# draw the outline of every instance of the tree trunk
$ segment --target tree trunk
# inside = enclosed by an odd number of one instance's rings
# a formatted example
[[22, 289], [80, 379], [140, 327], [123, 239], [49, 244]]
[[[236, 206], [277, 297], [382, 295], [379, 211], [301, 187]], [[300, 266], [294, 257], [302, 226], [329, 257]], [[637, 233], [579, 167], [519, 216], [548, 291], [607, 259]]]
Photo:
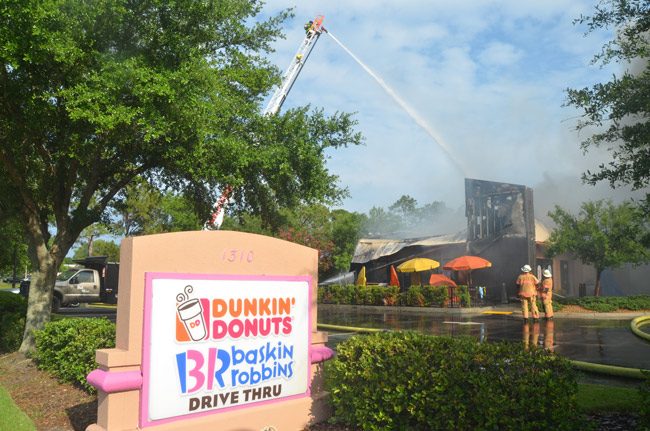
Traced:
[[31, 280], [29, 293], [24, 335], [19, 351], [23, 353], [27, 353], [35, 349], [35, 341], [33, 331], [43, 329], [44, 325], [51, 320], [51, 308], [53, 293], [53, 287], [55, 283], [58, 269], [58, 264], [55, 260], [51, 258], [39, 263], [39, 270]]
[[88, 243], [88, 249], [87, 247], [88, 257], [93, 256], [93, 244], [94, 234], [90, 234], [89, 236]]
[[48, 247], [49, 237], [48, 232], [39, 229], [40, 223], [28, 213], [27, 235], [29, 243], [29, 253], [32, 266], [38, 270], [31, 279], [23, 341], [19, 349], [20, 353], [29, 353], [35, 349], [35, 341], [33, 331], [43, 329], [44, 325], [50, 321], [53, 291], [59, 266], [76, 238], [73, 234], [78, 232], [66, 231], [59, 226], [57, 236]]
[[594, 289], [594, 296], [599, 297], [601, 292], [601, 276], [602, 270], [598, 269], [597, 268], [596, 281]]

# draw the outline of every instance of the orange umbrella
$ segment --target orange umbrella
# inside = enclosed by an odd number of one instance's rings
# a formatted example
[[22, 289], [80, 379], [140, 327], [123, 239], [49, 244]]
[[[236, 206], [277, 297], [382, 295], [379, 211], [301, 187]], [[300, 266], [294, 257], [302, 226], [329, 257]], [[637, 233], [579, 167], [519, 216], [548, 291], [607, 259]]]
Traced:
[[391, 286], [395, 286], [400, 287], [400, 285], [397, 273], [394, 266], [392, 265], [391, 264], [390, 271], [390, 281], [389, 285]]
[[456, 288], [457, 284], [452, 280], [444, 275], [440, 274], [431, 274], [429, 281], [429, 285], [434, 286], [447, 286]]
[[475, 269], [479, 269], [488, 268], [492, 266], [491, 262], [485, 259], [481, 258], [477, 256], [473, 256], [465, 255], [451, 260], [444, 265], [443, 269], [449, 270], [464, 271], [469, 271], [469, 276], [468, 285], [471, 285], [471, 271]]
[[491, 262], [485, 259], [481, 258], [477, 256], [471, 256], [467, 255], [465, 256], [461, 256], [450, 261], [446, 263], [443, 267], [443, 269], [461, 271], [487, 268], [492, 266]]

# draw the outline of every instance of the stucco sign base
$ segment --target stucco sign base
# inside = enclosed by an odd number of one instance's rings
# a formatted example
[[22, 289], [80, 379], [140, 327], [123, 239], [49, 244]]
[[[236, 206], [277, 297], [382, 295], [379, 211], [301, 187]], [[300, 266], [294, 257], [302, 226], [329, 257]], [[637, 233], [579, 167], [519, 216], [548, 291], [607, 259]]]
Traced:
[[[327, 340], [326, 334], [316, 331], [317, 312], [316, 299], [318, 254], [317, 250], [265, 236], [225, 231], [196, 231], [127, 238], [122, 242], [121, 250], [115, 349], [98, 350], [96, 356], [99, 368], [90, 374], [88, 380], [98, 388], [98, 423], [88, 426], [87, 431], [168, 430], [271, 431], [302, 430], [309, 424], [325, 420], [330, 414], [327, 398], [322, 386], [322, 361], [332, 355], [324, 345]], [[223, 327], [208, 321], [223, 314], [217, 305], [224, 303], [219, 299], [188, 300], [192, 289], [179, 296], [176, 304], [169, 300], [156, 309], [160, 297], [178, 293], [168, 286], [174, 283], [160, 283], [152, 295], [151, 279], [156, 277], [206, 280], [202, 286], [200, 281], [195, 283], [196, 292], [208, 292], [213, 281], [217, 285], [224, 280], [238, 280], [243, 295], [247, 284], [262, 280], [250, 291], [265, 292], [263, 283], [269, 281], [270, 291], [282, 297], [282, 280], [288, 280], [286, 286], [302, 284], [308, 292], [297, 295], [299, 305], [295, 305], [295, 298], [286, 293], [287, 302], [258, 309], [287, 314], [275, 322], [276, 337], [272, 341], [282, 347], [286, 340], [294, 340], [292, 330], [296, 331], [296, 353], [291, 348], [292, 369], [305, 370], [303, 384], [298, 383], [291, 396], [217, 410], [208, 410], [200, 414], [186, 414], [158, 420], [142, 417], [149, 400], [165, 399], [167, 387], [179, 392], [177, 381], [183, 368], [172, 361], [157, 361], [158, 357], [170, 357], [183, 364], [186, 357], [158, 344], [156, 337], [172, 337], [169, 346], [185, 346], [188, 354], [201, 355], [200, 348], [210, 352], [213, 368], [216, 352], [230, 348], [234, 354], [236, 347], [222, 348], [218, 342], [224, 342], [218, 329]], [[171, 306], [174, 312], [179, 303], [177, 323], [169, 325], [170, 330], [152, 330]], [[151, 385], [152, 377], [165, 379], [168, 371], [172, 383], [160, 386]], [[193, 391], [199, 384], [182, 384], [183, 391]], [[202, 315], [192, 311], [201, 300], [203, 305]], [[164, 388], [153, 394], [147, 392], [147, 388]], [[283, 366], [278, 355], [273, 367]], [[248, 304], [256, 303], [257, 297], [251, 299], [249, 292]], [[164, 409], [157, 408], [158, 415], [166, 416]], [[194, 329], [195, 322], [208, 328]], [[183, 336], [183, 323], [187, 323], [187, 334]], [[239, 331], [236, 324], [229, 336]], [[205, 348], [214, 345], [219, 348]]]

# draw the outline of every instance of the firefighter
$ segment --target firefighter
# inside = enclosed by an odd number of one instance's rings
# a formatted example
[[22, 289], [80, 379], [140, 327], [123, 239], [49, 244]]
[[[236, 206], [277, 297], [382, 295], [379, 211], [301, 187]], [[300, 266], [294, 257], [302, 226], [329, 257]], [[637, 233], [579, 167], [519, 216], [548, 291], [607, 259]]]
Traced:
[[532, 317], [535, 322], [539, 320], [539, 314], [536, 303], [537, 286], [539, 283], [538, 279], [531, 273], [531, 267], [527, 264], [521, 268], [522, 274], [519, 275], [516, 282], [519, 287], [518, 297], [520, 297], [522, 305], [522, 311], [524, 322], [528, 322], [529, 311], [528, 310], [530, 306]]
[[311, 30], [313, 25], [313, 21], [310, 21], [306, 23], [305, 22], [304, 29], [307, 35], [309, 35], [310, 31]]
[[549, 320], [553, 319], [552, 292], [553, 286], [552, 274], [551, 274], [550, 270], [546, 269], [543, 272], [543, 279], [540, 288], [539, 292], [543, 303], [545, 315], [545, 319]]

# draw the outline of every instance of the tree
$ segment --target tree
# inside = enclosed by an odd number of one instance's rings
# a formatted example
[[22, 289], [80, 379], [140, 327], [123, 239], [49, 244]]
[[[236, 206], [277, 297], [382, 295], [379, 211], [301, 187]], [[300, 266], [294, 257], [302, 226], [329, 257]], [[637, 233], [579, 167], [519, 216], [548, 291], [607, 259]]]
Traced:
[[88, 255], [88, 248], [82, 245], [76, 249], [72, 260], [80, 260], [90, 256], [107, 256], [109, 262], [119, 262], [120, 258], [120, 246], [114, 242], [101, 239], [94, 240], [93, 255]]
[[203, 224], [196, 211], [193, 201], [187, 196], [170, 191], [163, 191], [157, 188], [142, 178], [138, 178], [118, 194], [112, 206], [111, 215], [114, 221], [110, 225], [115, 235], [129, 236], [201, 229]]
[[380, 207], [375, 206], [370, 209], [366, 220], [362, 229], [362, 234], [371, 238], [377, 238], [394, 237], [401, 230], [402, 226], [400, 217], [394, 213], [387, 211]]
[[188, 0], [169, 2], [156, 0], [84, 2], [73, 0], [11, 0], [0, 2], [0, 54], [3, 64], [0, 74], [0, 179], [0, 202], [16, 202], [37, 270], [32, 280], [22, 352], [33, 349], [32, 330], [41, 328], [50, 318], [50, 303], [57, 269], [83, 229], [98, 221], [107, 221], [108, 208], [129, 183], [140, 176], [155, 185], [193, 198], [200, 217], [206, 219], [219, 187], [228, 184], [235, 188], [235, 205], [265, 217], [301, 202], [334, 201], [343, 193], [325, 167], [325, 152], [330, 148], [360, 143], [362, 137], [353, 131], [355, 123], [349, 114], [338, 113], [328, 117], [321, 111], [304, 107], [269, 117], [261, 115], [259, 104], [272, 85], [279, 81], [279, 72], [263, 57], [280, 33], [279, 25], [290, 15], [287, 11], [260, 21], [261, 4], [256, 0], [225, 0], [217, 2]]
[[549, 215], [558, 227], [549, 236], [547, 254], [551, 256], [567, 252], [571, 253], [578, 257], [583, 263], [593, 265], [596, 271], [596, 281], [594, 291], [595, 297], [600, 295], [600, 283], [602, 272], [608, 268], [616, 268], [626, 263], [639, 264], [650, 261], [650, 250], [642, 244], [641, 238], [648, 233], [647, 220], [641, 209], [628, 202], [615, 206], [609, 201], [584, 202], [577, 217], [557, 206]]
[[[650, 93], [650, 69], [648, 61], [650, 57], [650, 40], [648, 36], [650, 28], [650, 3], [642, 0], [603, 0], [597, 5], [594, 15], [581, 17], [577, 22], [587, 25], [588, 33], [604, 28], [614, 27], [617, 31], [614, 39], [608, 42], [594, 58], [594, 63], [607, 64], [613, 61], [630, 67], [620, 76], [613, 76], [609, 82], [595, 84], [590, 88], [568, 89], [568, 103], [584, 111], [583, 118], [577, 126], [578, 130], [590, 127], [596, 127], [602, 130], [583, 141], [581, 145], [586, 152], [590, 147], [606, 146], [611, 152], [613, 158], [607, 165], [601, 164], [597, 172], [586, 171], [582, 178], [590, 184], [605, 180], [613, 187], [619, 184], [629, 184], [635, 189], [645, 189], [650, 183], [650, 103], [648, 97]], [[650, 205], [650, 194], [646, 194], [646, 205]]]
[[369, 212], [363, 228], [364, 236], [385, 238], [387, 237], [398, 238], [413, 237], [439, 234], [440, 225], [449, 225], [447, 220], [453, 213], [442, 201], [435, 201], [420, 207], [416, 199], [408, 195], [402, 195], [398, 200], [388, 207], [388, 211], [378, 207], [373, 207]]
[[361, 229], [367, 218], [365, 215], [340, 209], [331, 212], [332, 223], [331, 234], [331, 239], [334, 244], [333, 259], [333, 273], [328, 275], [349, 271], [352, 260], [357, 243], [361, 235]]
[[319, 278], [323, 279], [340, 272], [349, 270], [350, 265], [365, 216], [361, 214], [349, 212], [341, 209], [331, 210], [321, 204], [303, 205], [296, 208], [282, 210], [272, 226], [264, 223], [259, 216], [246, 213], [240, 213], [236, 216], [225, 219], [222, 229], [248, 232], [272, 236], [314, 248], [319, 250]]
[[79, 236], [79, 240], [77, 242], [79, 245], [78, 249], [83, 247], [83, 257], [88, 256], [93, 256], [102, 255], [95, 252], [94, 249], [96, 241], [100, 236], [105, 235], [109, 233], [108, 227], [101, 223], [94, 223], [83, 230]]
[[22, 227], [19, 221], [14, 217], [4, 218], [0, 218], [0, 274], [14, 276], [17, 278], [22, 278], [25, 272], [31, 267], [29, 262], [27, 245]]

